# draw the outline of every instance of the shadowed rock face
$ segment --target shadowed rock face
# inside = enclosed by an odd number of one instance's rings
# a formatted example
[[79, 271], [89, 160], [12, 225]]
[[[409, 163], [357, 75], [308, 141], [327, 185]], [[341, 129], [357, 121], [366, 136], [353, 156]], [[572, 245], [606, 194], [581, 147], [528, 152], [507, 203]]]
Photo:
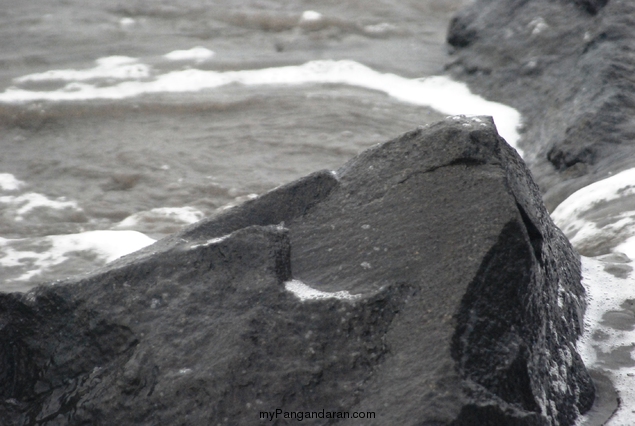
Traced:
[[522, 113], [525, 130], [519, 145], [527, 152], [526, 159], [543, 192], [546, 205], [550, 211], [573, 192], [614, 172], [635, 166], [635, 122], [632, 118], [635, 112], [635, 81], [632, 77], [635, 73], [635, 3], [628, 0], [528, 0], [478, 0], [454, 17], [450, 25], [447, 39], [454, 50], [454, 59], [447, 69], [456, 77], [469, 83], [472, 90], [515, 107]]
[[[334, 173], [320, 171], [197, 224], [89, 275], [39, 288], [27, 294], [0, 294], [0, 422], [7, 425], [126, 424], [261, 425], [260, 411], [374, 411], [376, 418], [339, 420], [341, 425], [572, 425], [578, 413], [590, 408], [595, 390], [575, 348], [585, 303], [578, 258], [560, 231], [552, 224], [525, 164], [497, 133], [490, 118], [453, 118], [416, 130], [364, 152]], [[331, 297], [303, 300], [286, 288], [292, 278], [322, 292], [348, 292], [356, 297]], [[328, 419], [304, 419], [302, 424], [328, 424]], [[271, 424], [287, 424], [280, 417]]]

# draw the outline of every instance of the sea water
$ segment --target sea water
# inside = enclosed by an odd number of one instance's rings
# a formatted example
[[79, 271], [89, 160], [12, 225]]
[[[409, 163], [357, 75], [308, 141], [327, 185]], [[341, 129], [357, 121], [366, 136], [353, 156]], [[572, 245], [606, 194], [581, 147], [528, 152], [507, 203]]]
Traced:
[[[128, 100], [149, 95], [195, 93], [214, 98], [216, 89], [236, 84], [245, 92], [252, 86], [273, 87], [279, 92], [302, 86], [301, 91], [320, 90], [328, 93], [330, 85], [359, 88], [388, 95], [384, 102], [399, 104], [403, 108], [426, 107], [439, 114], [492, 115], [501, 134], [512, 146], [517, 143], [520, 115], [513, 108], [486, 100], [471, 93], [466, 85], [444, 76], [410, 79], [391, 73], [382, 73], [354, 61], [311, 61], [301, 65], [251, 70], [221, 72], [197, 69], [196, 63], [213, 57], [210, 51], [197, 47], [191, 49], [170, 52], [155, 60], [180, 60], [186, 62], [185, 69], [163, 73], [134, 58], [117, 56], [97, 59], [94, 68], [78, 70], [73, 69], [51, 70], [15, 78], [13, 86], [0, 93], [0, 103], [22, 106], [38, 101], [46, 101], [49, 108], [56, 108], [58, 104], [90, 102], [97, 100]], [[1, 265], [5, 266], [5, 284], [28, 281], [34, 283], [48, 276], [47, 272], [69, 259], [68, 252], [91, 251], [97, 263], [110, 259], [110, 250], [100, 250], [99, 238], [103, 236], [106, 247], [112, 245], [112, 239], [121, 236], [121, 246], [136, 250], [140, 245], [129, 243], [130, 231], [117, 233], [118, 228], [146, 232], [159, 221], [165, 228], [153, 230], [159, 235], [175, 230], [168, 225], [189, 224], [201, 219], [205, 212], [195, 206], [159, 207], [135, 212], [118, 222], [99, 221], [97, 206], [88, 211], [70, 194], [55, 198], [29, 190], [29, 184], [8, 173], [4, 173], [0, 205], [4, 205], [6, 226], [17, 225], [39, 215], [39, 220], [56, 220], [80, 224], [77, 230], [86, 234], [81, 245], [63, 244], [49, 245], [56, 255], [37, 255], [32, 246], [43, 247], [52, 240], [52, 236], [5, 239], [0, 246]], [[152, 168], [160, 175], [174, 167], [166, 157], [166, 164], [152, 164], [149, 157], [147, 164], [140, 164], [137, 170], [110, 175], [110, 180], [100, 185], [105, 192], [128, 192], [150, 177], [142, 173], [143, 169]], [[101, 165], [77, 164], [71, 168], [71, 172], [92, 167], [94, 175], [108, 177], [106, 167]], [[45, 90], [29, 88], [31, 82], [60, 82], [61, 86]], [[258, 154], [265, 158], [279, 153], [260, 145]], [[193, 185], [182, 177], [172, 183], [175, 187]], [[213, 174], [205, 177], [197, 176], [197, 180], [208, 179], [207, 185], [214, 186]], [[90, 228], [105, 227], [112, 230], [108, 233], [96, 233]], [[93, 147], [84, 148], [86, 141], [77, 141], [86, 156]], [[69, 140], [58, 141], [59, 149], [68, 149]], [[201, 153], [188, 147], [190, 158]], [[68, 152], [67, 163], [79, 154]], [[126, 150], [116, 151], [117, 158], [125, 154]], [[195, 196], [189, 202], [201, 203]], [[186, 173], [198, 172], [185, 169]], [[30, 269], [26, 273], [21, 266]]]

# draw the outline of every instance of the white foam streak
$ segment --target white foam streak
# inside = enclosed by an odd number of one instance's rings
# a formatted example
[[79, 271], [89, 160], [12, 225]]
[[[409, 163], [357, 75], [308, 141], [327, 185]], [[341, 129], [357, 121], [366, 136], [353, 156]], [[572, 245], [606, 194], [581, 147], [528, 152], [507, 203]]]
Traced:
[[308, 11], [304, 11], [302, 15], [301, 14], [300, 22], [310, 22], [317, 21], [321, 20], [323, 16], [322, 15], [321, 13], [315, 11], [307, 10]]
[[58, 210], [66, 209], [81, 210], [75, 201], [66, 201], [65, 197], [60, 197], [54, 200], [50, 199], [44, 195], [37, 193], [28, 193], [17, 196], [4, 196], [0, 197], [0, 203], [7, 204], [16, 208], [16, 220], [22, 220], [24, 215], [38, 208], [48, 208]]
[[191, 60], [199, 62], [212, 58], [215, 54], [214, 52], [206, 48], [198, 46], [188, 50], [176, 50], [168, 53], [164, 55], [165, 58], [172, 61], [187, 61]]
[[226, 240], [227, 239], [232, 235], [228, 234], [223, 236], [210, 239], [203, 243], [194, 245], [193, 245], [189, 248], [192, 249], [200, 247], [206, 247], [212, 245], [214, 245]]
[[0, 189], [3, 191], [15, 191], [21, 188], [25, 183], [17, 179], [14, 175], [7, 173], [0, 173]]
[[610, 248], [614, 251], [621, 251], [635, 260], [635, 168], [624, 171], [606, 179], [596, 182], [577, 191], [566, 199], [550, 214], [554, 221], [563, 231], [577, 249], [583, 249], [585, 245], [591, 245], [601, 239], [609, 239], [614, 242], [623, 242]]
[[[520, 123], [520, 114], [514, 109], [505, 105], [489, 101], [471, 93], [464, 83], [456, 82], [445, 76], [439, 76], [422, 79], [410, 79], [389, 73], [381, 73], [354, 61], [344, 60], [338, 61], [324, 60], [309, 62], [299, 66], [291, 66], [253, 70], [220, 72], [192, 69], [174, 71], [159, 75], [150, 81], [127, 81], [109, 86], [100, 86], [73, 82], [61, 90], [49, 91], [32, 91], [16, 88], [10, 88], [0, 94], [0, 102], [19, 102], [39, 100], [60, 101], [74, 101], [94, 99], [120, 99], [154, 93], [168, 93], [193, 92], [212, 89], [231, 84], [256, 85], [280, 85], [321, 84], [325, 83], [342, 84], [380, 91], [398, 100], [417, 105], [429, 107], [447, 115], [493, 115], [500, 134], [515, 148], [519, 137], [517, 129]], [[76, 72], [79, 77], [85, 77], [96, 74], [94, 70]], [[34, 79], [33, 75], [22, 77]]]
[[[630, 236], [632, 237], [628, 238], [622, 243], [616, 246], [614, 249], [615, 252], [620, 252], [626, 254], [630, 259], [635, 259], [635, 236]], [[633, 234], [635, 233], [635, 217], [630, 217], [628, 220], [628, 233]]]
[[149, 77], [150, 73], [150, 69], [147, 65], [139, 63], [137, 59], [125, 56], [113, 56], [102, 58], [96, 60], [97, 66], [93, 68], [85, 70], [75, 70], [71, 69], [61, 70], [52, 70], [41, 73], [31, 74], [15, 79], [15, 82], [22, 83], [27, 82], [60, 80], [65, 81], [84, 81], [101, 78], [120, 79], [136, 79]]
[[390, 32], [397, 31], [398, 29], [395, 25], [388, 23], [379, 23], [381, 24], [368, 25], [364, 27], [364, 29], [367, 33], [374, 34], [382, 34]]
[[120, 19], [119, 23], [121, 27], [125, 27], [123, 28], [129, 27], [135, 24], [136, 22], [135, 20], [129, 17], [125, 17], [121, 19]]
[[312, 288], [298, 280], [292, 280], [285, 283], [285, 289], [292, 293], [302, 301], [313, 300], [333, 299], [346, 300], [354, 300], [361, 297], [361, 295], [355, 295], [351, 294], [347, 291], [329, 292], [325, 292]]
[[569, 197], [556, 208], [552, 214], [553, 218], [563, 219], [569, 217], [577, 216], [591, 206], [602, 201], [610, 201], [628, 195], [635, 194], [635, 168], [626, 170], [608, 178], [599, 181], [589, 185], [577, 191]]
[[[117, 231], [101, 230], [75, 234], [48, 236], [35, 239], [17, 239], [13, 240], [0, 238], [0, 247], [2, 255], [0, 259], [0, 265], [4, 267], [26, 266], [28, 270], [12, 281], [26, 281], [35, 276], [39, 275], [69, 259], [72, 253], [81, 252], [91, 252], [104, 262], [109, 262], [135, 251], [155, 242], [155, 240], [135, 231]], [[17, 247], [32, 247], [34, 250], [24, 250]], [[48, 247], [45, 251], [41, 250], [42, 246]]]

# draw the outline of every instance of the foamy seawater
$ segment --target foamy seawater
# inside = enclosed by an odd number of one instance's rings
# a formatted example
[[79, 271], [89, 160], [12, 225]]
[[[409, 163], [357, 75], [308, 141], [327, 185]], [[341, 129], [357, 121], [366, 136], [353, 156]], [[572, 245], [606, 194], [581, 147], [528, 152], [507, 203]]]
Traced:
[[[500, 133], [513, 145], [517, 143], [520, 115], [514, 108], [486, 100], [471, 93], [465, 84], [440, 76], [414, 79], [402, 77], [393, 73], [381, 73], [357, 62], [348, 60], [333, 61], [329, 60], [311, 61], [301, 65], [252, 70], [220, 72], [195, 68], [215, 57], [214, 52], [201, 46], [172, 51], [145, 63], [136, 58], [125, 56], [106, 57], [97, 59], [94, 67], [85, 69], [60, 69], [25, 75], [14, 79], [14, 85], [0, 94], [0, 103], [13, 104], [32, 104], [36, 102], [59, 103], [88, 103], [100, 100], [128, 101], [132, 98], [165, 94], [203, 93], [213, 99], [218, 89], [230, 85], [253, 86], [275, 86], [281, 91], [293, 86], [337, 85], [350, 86], [383, 93], [398, 102], [431, 108], [441, 114], [492, 115]], [[112, 247], [114, 239], [121, 238], [119, 255], [126, 254], [155, 240], [150, 238], [129, 243], [130, 236], [116, 230], [151, 231], [151, 224], [170, 222], [179, 225], [192, 223], [202, 218], [206, 213], [192, 206], [178, 207], [159, 207], [135, 213], [109, 226], [111, 233], [95, 234], [93, 230], [74, 234], [72, 239], [48, 236], [31, 239], [5, 240], [0, 249], [0, 261], [14, 273], [3, 273], [7, 288], [20, 289], [15, 283], [21, 283], [24, 289], [28, 288], [26, 282], [36, 283], [38, 278], [46, 279], [55, 268], [69, 260], [67, 253], [74, 250], [68, 241], [76, 242], [75, 252], [98, 253], [93, 258], [96, 265], [112, 259]], [[90, 219], [78, 202], [65, 196], [53, 198], [34, 192], [23, 193], [18, 190], [26, 184], [6, 172], [2, 176], [3, 190], [11, 193], [0, 197], [0, 203], [5, 205], [5, 212], [13, 222], [20, 222], [30, 215], [38, 213], [42, 218], [61, 216], [67, 221], [85, 221], [90, 229]], [[162, 71], [162, 62], [182, 62], [180, 70]], [[30, 246], [45, 247], [52, 242], [51, 253], [35, 255]], [[321, 19], [317, 14], [307, 13], [301, 18], [309, 21]], [[126, 179], [134, 183], [135, 176], [122, 177], [121, 187], [126, 187]], [[170, 165], [161, 165], [160, 169], [169, 171]], [[79, 235], [91, 235], [83, 241]]]
[[[492, 115], [500, 132], [512, 146], [516, 145], [521, 118], [517, 111], [507, 106], [488, 101], [471, 93], [465, 85], [443, 76], [414, 79], [402, 77], [393, 73], [383, 73], [354, 61], [311, 61], [301, 65], [251, 70], [223, 72], [199, 69], [195, 67], [216, 57], [212, 51], [195, 47], [170, 52], [145, 63], [136, 58], [119, 56], [96, 59], [94, 68], [49, 70], [16, 78], [13, 86], [0, 93], [0, 101], [7, 104], [85, 102], [107, 99], [122, 101], [145, 96], [155, 96], [165, 93], [204, 93], [212, 98], [216, 90], [226, 86], [275, 86], [282, 90], [288, 87], [306, 85], [344, 85], [383, 93], [399, 102], [431, 108], [442, 114]], [[145, 232], [152, 232], [152, 224], [159, 228], [167, 222], [178, 227], [201, 219], [207, 213], [192, 206], [177, 207], [158, 207], [134, 213], [110, 225], [108, 230], [87, 230], [80, 233], [0, 240], [0, 264], [3, 268], [4, 288], [9, 291], [25, 291], [40, 280], [60, 278], [55, 271], [75, 267], [78, 271], [101, 265], [152, 243], [154, 239], [136, 230], [145, 227]], [[615, 211], [615, 224], [600, 227], [584, 218], [595, 214], [598, 203], [623, 202], [631, 193], [629, 172], [624, 172], [603, 183], [599, 182], [577, 192], [554, 211], [554, 219], [568, 234], [578, 249], [603, 234], [612, 244], [620, 240], [619, 249], [628, 249], [633, 226], [628, 211]], [[603, 315], [618, 310], [632, 296], [627, 292], [610, 291], [617, 299], [605, 300], [597, 296], [606, 293], [607, 282], [616, 288], [624, 283], [610, 281], [599, 269], [598, 262], [585, 258], [585, 284], [589, 293], [590, 306], [587, 318], [587, 333], [580, 343], [580, 350], [588, 364], [594, 368], [613, 369], [612, 377], [626, 402], [630, 398], [628, 388], [631, 371], [622, 365], [615, 368], [605, 361], [616, 348], [621, 354], [629, 348], [626, 343], [631, 336], [622, 332], [609, 334], [610, 326], [603, 326]], [[1, 194], [0, 204], [4, 205], [4, 213], [17, 223], [37, 214], [45, 220], [61, 216], [69, 217], [86, 215], [81, 205], [67, 196], [53, 197], [29, 191], [27, 183], [8, 173], [1, 173], [0, 178]], [[285, 287], [302, 301], [328, 298], [355, 299], [355, 295], [321, 292], [297, 281], [289, 281]], [[181, 70], [162, 71], [160, 61], [186, 63]], [[615, 230], [622, 232], [625, 238], [616, 239]], [[621, 412], [616, 419], [631, 418]], [[161, 165], [160, 169], [169, 171], [170, 165]], [[39, 87], [46, 82], [46, 91]]]
[[326, 292], [315, 289], [304, 283], [298, 280], [290, 280], [285, 283], [285, 289], [291, 293], [301, 301], [303, 302], [307, 301], [331, 299], [346, 300], [352, 301], [360, 298], [361, 295], [352, 294], [347, 291]]
[[552, 216], [554, 220], [581, 253], [590, 256], [606, 254], [615, 251], [626, 253], [631, 259], [635, 258], [635, 169], [628, 169], [587, 186], [577, 191], [569, 197], [553, 211]]
[[65, 264], [65, 270], [71, 265], [81, 271], [87, 264], [107, 263], [124, 255], [138, 250], [156, 241], [137, 231], [121, 231], [97, 230], [78, 234], [56, 235], [38, 238], [16, 239], [8, 239], [0, 238], [0, 266], [3, 270], [5, 281], [3, 291], [24, 291], [24, 283], [40, 277], [54, 277], [56, 270], [61, 264]]
[[[614, 426], [626, 426], [635, 424], [635, 361], [632, 354], [635, 349], [635, 276], [633, 272], [632, 260], [635, 255], [635, 232], [633, 196], [634, 169], [630, 169], [594, 183], [577, 191], [561, 203], [552, 213], [553, 220], [564, 232], [578, 251], [593, 257], [582, 256], [583, 283], [587, 292], [587, 309], [585, 317], [585, 331], [578, 343], [578, 350], [587, 366], [609, 378], [614, 384], [621, 402], [614, 415], [606, 424]], [[584, 425], [588, 417], [583, 417], [578, 424]]]
[[[311, 61], [302, 65], [252, 70], [219, 72], [192, 68], [162, 73], [141, 62], [136, 58], [117, 56], [97, 59], [95, 68], [83, 70], [54, 70], [23, 76], [14, 80], [15, 85], [0, 93], [0, 102], [13, 103], [32, 101], [84, 101], [100, 99], [122, 99], [141, 96], [147, 94], [197, 92], [234, 84], [263, 86], [267, 85], [336, 84], [349, 85], [382, 92], [400, 101], [429, 107], [441, 113], [451, 115], [488, 115], [493, 117], [500, 134], [517, 149], [520, 115], [515, 109], [499, 103], [488, 101], [479, 96], [472, 94], [464, 83], [454, 81], [445, 75], [416, 79], [409, 79], [390, 73], [381, 73], [357, 62], [348, 60], [335, 61], [331, 60]], [[193, 49], [168, 52], [163, 58], [197, 62], [212, 58], [213, 53]], [[60, 82], [62, 86], [54, 90], [43, 90], [29, 89], [29, 82]]]
[[[616, 412], [607, 425], [626, 426], [635, 424], [635, 380], [635, 361], [632, 356], [635, 345], [635, 280], [631, 273], [632, 269], [628, 264], [609, 259], [604, 260], [582, 257], [583, 283], [587, 292], [587, 310], [585, 316], [585, 331], [577, 346], [578, 350], [587, 367], [596, 370], [609, 377], [615, 386], [621, 402]], [[584, 425], [584, 416], [578, 424]]]

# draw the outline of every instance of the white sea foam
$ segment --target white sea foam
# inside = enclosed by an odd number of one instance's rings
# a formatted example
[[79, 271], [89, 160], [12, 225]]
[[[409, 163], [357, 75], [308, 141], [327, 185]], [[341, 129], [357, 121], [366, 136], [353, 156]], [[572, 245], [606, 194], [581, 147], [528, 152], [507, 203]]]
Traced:
[[368, 33], [377, 35], [379, 34], [383, 34], [396, 31], [398, 29], [395, 25], [387, 23], [382, 23], [370, 25], [365, 25], [364, 30]]
[[601, 239], [606, 239], [623, 242], [611, 248], [614, 251], [620, 251], [635, 259], [635, 168], [624, 171], [606, 179], [591, 184], [575, 192], [560, 204], [551, 215], [554, 221], [563, 231], [577, 249], [582, 250], [588, 245], [592, 245]]
[[292, 293], [302, 301], [312, 300], [331, 299], [333, 298], [343, 300], [354, 300], [360, 298], [362, 295], [355, 295], [351, 294], [347, 291], [330, 292], [326, 292], [315, 289], [298, 280], [293, 280], [285, 282], [285, 289]]
[[548, 25], [546, 22], [543, 17], [535, 17], [528, 25], [528, 27], [531, 31], [531, 36], [535, 36], [539, 34], [550, 27]]
[[321, 13], [315, 11], [309, 10], [302, 12], [302, 14], [300, 20], [302, 22], [309, 22], [321, 20], [323, 16]]
[[[612, 312], [623, 312], [624, 316], [628, 314], [621, 305], [627, 300], [635, 300], [635, 280], [631, 274], [625, 279], [617, 278], [604, 270], [607, 263], [594, 259], [582, 257], [582, 265], [583, 283], [587, 292], [587, 308], [585, 316], [585, 332], [578, 342], [577, 349], [587, 367], [603, 370], [612, 380], [620, 396], [622, 403], [616, 415], [608, 422], [606, 426], [626, 426], [635, 424], [635, 413], [633, 409], [635, 405], [635, 367], [633, 362], [623, 362], [617, 366], [615, 362], [606, 362], [606, 355], [620, 349], [630, 352], [630, 357], [632, 361], [635, 338], [635, 329], [627, 327], [613, 328], [605, 319], [606, 314]], [[577, 424], [584, 424], [584, 415]]]
[[27, 239], [8, 239], [0, 238], [0, 266], [9, 267], [24, 266], [26, 271], [12, 281], [25, 281], [44, 273], [48, 270], [68, 260], [73, 252], [90, 252], [104, 262], [109, 262], [151, 244], [156, 241], [137, 231], [123, 231], [99, 230], [76, 234], [58, 235]]
[[577, 191], [560, 204], [551, 216], [567, 217], [576, 216], [588, 209], [589, 206], [604, 201], [610, 201], [628, 195], [635, 194], [635, 168], [629, 169], [610, 177], [591, 184]]
[[[587, 367], [603, 371], [611, 380], [619, 393], [621, 404], [617, 414], [605, 425], [610, 426], [629, 426], [635, 424], [635, 375], [634, 357], [635, 327], [626, 324], [617, 327], [609, 320], [611, 316], [631, 318], [634, 312], [621, 306], [628, 300], [635, 300], [635, 275], [632, 271], [624, 278], [618, 278], [604, 269], [616, 266], [593, 258], [582, 257], [583, 283], [587, 292], [587, 310], [585, 316], [585, 333], [576, 345]], [[602, 251], [620, 252], [635, 260], [635, 169], [629, 169], [606, 179], [594, 183], [577, 191], [561, 203], [553, 212], [551, 216], [577, 249], [583, 251], [600, 242], [606, 244]], [[582, 416], [577, 425], [583, 425], [587, 418]], [[620, 350], [617, 355], [610, 355]]]
[[187, 61], [191, 60], [199, 62], [207, 60], [213, 57], [215, 54], [214, 52], [206, 48], [198, 46], [188, 50], [176, 50], [168, 53], [164, 55], [165, 58], [172, 61]]
[[36, 209], [41, 208], [56, 209], [54, 210], [70, 209], [78, 211], [82, 211], [80, 209], [75, 201], [67, 201], [65, 197], [60, 197], [56, 199], [51, 199], [42, 194], [36, 193], [27, 193], [15, 196], [12, 195], [0, 196], [0, 203], [5, 204], [11, 207], [15, 210], [15, 220], [19, 221], [23, 220], [24, 216]]
[[[87, 84], [79, 82], [101, 73], [98, 69], [79, 71], [72, 70], [54, 71], [22, 77], [20, 81], [32, 79], [50, 79], [52, 75], [75, 80], [62, 89], [47, 91], [34, 91], [12, 87], [0, 93], [0, 102], [21, 102], [38, 100], [61, 101], [74, 101], [96, 99], [120, 99], [153, 93], [194, 92], [233, 84], [254, 85], [291, 85], [328, 83], [349, 85], [383, 92], [398, 100], [412, 104], [430, 107], [442, 113], [452, 115], [489, 115], [493, 116], [500, 134], [515, 148], [519, 137], [517, 129], [522, 116], [516, 110], [508, 106], [486, 100], [470, 92], [466, 85], [444, 76], [438, 76], [420, 79], [410, 79], [389, 73], [381, 73], [359, 63], [347, 60], [319, 60], [306, 63], [302, 65], [252, 70], [219, 72], [195, 69], [180, 70], [157, 75], [152, 79], [143, 79], [150, 74], [146, 67], [139, 74], [138, 81], [126, 81], [108, 85]], [[120, 66], [142, 66], [140, 64]]]
[[72, 69], [60, 70], [52, 70], [41, 73], [30, 74], [15, 79], [15, 82], [19, 83], [41, 81], [52, 81], [56, 80], [69, 81], [86, 81], [96, 79], [137, 79], [149, 77], [150, 73], [150, 66], [141, 63], [135, 58], [124, 56], [112, 56], [101, 58], [96, 60], [97, 67], [84, 70], [76, 70]]
[[232, 235], [228, 234], [223, 236], [210, 239], [203, 243], [194, 245], [189, 248], [192, 249], [200, 247], [204, 247], [212, 245], [217, 244], [227, 239]]
[[14, 191], [20, 189], [25, 183], [15, 178], [15, 176], [11, 174], [7, 173], [0, 173], [0, 189], [3, 191]]
[[133, 18], [127, 17], [123, 17], [125, 18], [120, 19], [119, 24], [123, 27], [129, 27], [135, 24], [136, 22]]

